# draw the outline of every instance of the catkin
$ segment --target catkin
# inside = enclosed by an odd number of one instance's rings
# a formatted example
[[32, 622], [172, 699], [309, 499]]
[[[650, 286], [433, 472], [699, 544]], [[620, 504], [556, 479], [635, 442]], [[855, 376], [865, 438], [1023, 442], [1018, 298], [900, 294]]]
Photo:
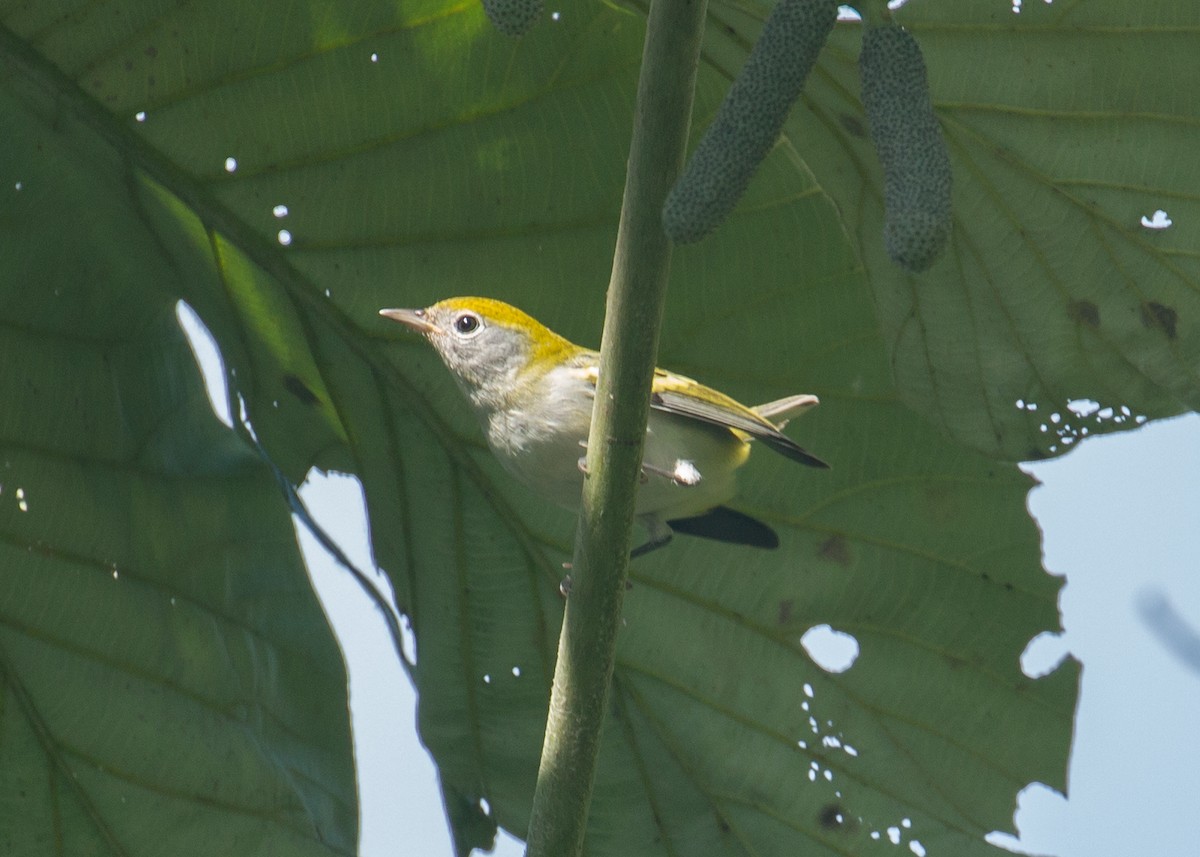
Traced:
[[677, 244], [698, 241], [722, 223], [736, 205], [756, 169], [777, 140], [783, 124], [837, 18], [838, 0], [780, 0], [765, 22], [761, 34], [716, 115], [669, 194], [663, 209], [664, 232]]
[[483, 0], [483, 7], [493, 26], [505, 35], [518, 36], [525, 34], [539, 19], [544, 7], [543, 0]]
[[878, 26], [865, 29], [860, 56], [861, 95], [872, 138], [883, 170], [885, 219], [883, 238], [888, 255], [898, 265], [912, 272], [926, 271], [943, 252], [952, 228], [951, 188], [952, 174], [947, 148], [931, 104], [924, 60], [915, 38], [899, 26]]

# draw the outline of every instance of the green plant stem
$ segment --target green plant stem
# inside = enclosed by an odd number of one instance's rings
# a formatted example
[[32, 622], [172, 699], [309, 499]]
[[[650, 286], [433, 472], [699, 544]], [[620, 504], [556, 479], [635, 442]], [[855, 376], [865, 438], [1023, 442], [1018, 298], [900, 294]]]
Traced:
[[650, 6], [623, 203], [608, 294], [598, 387], [587, 453], [588, 477], [585, 481], [572, 572], [572, 583], [561, 632], [544, 744], [528, 834], [527, 857], [572, 857], [581, 853], [607, 703], [627, 572], [635, 498], [649, 409], [651, 386], [670, 265], [671, 246], [661, 227], [661, 206], [682, 165], [690, 120], [696, 70], [705, 17], [706, 0], [654, 0]]

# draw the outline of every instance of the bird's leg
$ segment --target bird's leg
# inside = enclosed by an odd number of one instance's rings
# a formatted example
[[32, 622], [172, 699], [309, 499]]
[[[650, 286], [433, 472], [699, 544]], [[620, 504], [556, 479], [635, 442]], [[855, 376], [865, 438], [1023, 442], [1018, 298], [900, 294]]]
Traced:
[[[673, 532], [670, 526], [658, 516], [646, 515], [639, 518], [650, 534], [648, 540], [630, 551], [630, 560], [643, 556], [668, 544], [673, 539]], [[561, 581], [559, 588], [560, 595], [565, 599], [569, 595], [572, 584], [571, 574], [566, 574]], [[632, 581], [626, 580], [626, 589], [632, 589]], [[571, 569], [571, 563], [563, 563], [564, 569]]]
[[668, 544], [673, 539], [673, 533], [670, 527], [661, 519], [656, 516], [647, 515], [640, 518], [650, 534], [646, 542], [632, 550], [630, 554], [630, 560], [645, 555]]

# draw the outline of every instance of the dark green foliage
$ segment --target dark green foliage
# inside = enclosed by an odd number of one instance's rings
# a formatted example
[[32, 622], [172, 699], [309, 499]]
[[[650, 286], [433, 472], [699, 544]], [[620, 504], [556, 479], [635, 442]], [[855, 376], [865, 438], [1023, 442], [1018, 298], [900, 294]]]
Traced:
[[869, 122], [870, 131], [884, 174], [885, 246], [892, 261], [911, 272], [920, 272], [929, 268], [943, 252], [952, 227], [951, 191], [952, 175], [947, 149], [931, 105], [925, 64], [917, 41], [905, 30], [897, 26], [868, 27], [864, 32], [860, 61], [862, 102]]
[[483, 0], [484, 9], [494, 27], [506, 35], [519, 36], [528, 32], [541, 16], [544, 8], [543, 0]]
[[783, 124], [835, 22], [839, 4], [833, 0], [781, 0], [766, 21], [748, 59], [729, 90], [713, 122], [704, 135], [664, 205], [663, 221], [666, 234], [678, 244], [698, 241], [722, 223], [736, 205], [758, 165], [774, 145]]

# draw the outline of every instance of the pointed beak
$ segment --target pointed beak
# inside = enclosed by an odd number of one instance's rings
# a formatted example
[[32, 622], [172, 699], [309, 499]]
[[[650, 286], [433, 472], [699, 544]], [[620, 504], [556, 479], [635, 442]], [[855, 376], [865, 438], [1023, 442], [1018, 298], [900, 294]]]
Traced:
[[416, 332], [424, 335], [428, 335], [436, 330], [436, 326], [427, 319], [425, 309], [404, 309], [386, 308], [378, 311], [380, 316], [396, 321]]

